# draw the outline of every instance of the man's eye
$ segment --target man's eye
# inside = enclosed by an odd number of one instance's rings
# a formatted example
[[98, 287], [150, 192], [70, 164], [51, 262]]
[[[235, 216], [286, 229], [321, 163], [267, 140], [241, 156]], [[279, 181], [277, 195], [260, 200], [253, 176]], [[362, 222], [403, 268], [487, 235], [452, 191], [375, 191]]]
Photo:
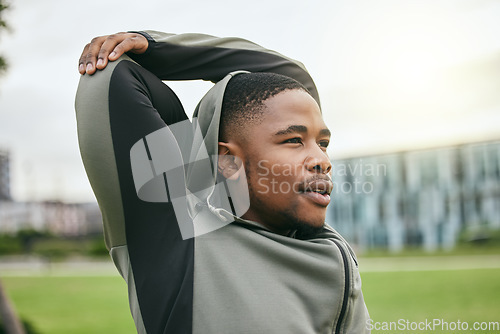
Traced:
[[320, 141], [319, 144], [320, 147], [327, 148], [329, 145], [329, 141], [325, 140], [324, 141]]
[[302, 143], [302, 139], [298, 137], [296, 137], [294, 138], [288, 139], [284, 142], [287, 143]]

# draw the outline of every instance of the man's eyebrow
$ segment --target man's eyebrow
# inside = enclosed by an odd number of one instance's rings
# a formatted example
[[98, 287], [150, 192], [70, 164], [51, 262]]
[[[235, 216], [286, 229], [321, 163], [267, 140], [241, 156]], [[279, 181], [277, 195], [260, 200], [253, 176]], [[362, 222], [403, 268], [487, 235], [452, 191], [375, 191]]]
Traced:
[[325, 128], [325, 129], [320, 130], [320, 136], [324, 136], [331, 137], [331, 131], [329, 129]]
[[274, 134], [277, 136], [284, 135], [292, 133], [307, 133], [308, 130], [306, 126], [300, 125], [292, 125], [287, 128], [279, 131]]
[[[292, 125], [287, 128], [279, 131], [275, 133], [275, 136], [279, 136], [288, 134], [293, 133], [307, 133], [308, 131], [307, 127], [302, 125]], [[320, 130], [319, 135], [322, 136], [326, 136], [330, 137], [331, 133], [329, 129], [325, 128], [325, 129]]]

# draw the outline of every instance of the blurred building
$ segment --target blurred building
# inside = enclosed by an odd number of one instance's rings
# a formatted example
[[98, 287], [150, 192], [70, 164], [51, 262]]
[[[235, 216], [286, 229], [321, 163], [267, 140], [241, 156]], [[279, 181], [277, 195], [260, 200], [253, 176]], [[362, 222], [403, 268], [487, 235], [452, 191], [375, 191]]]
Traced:
[[2, 150], [0, 148], [0, 201], [7, 201], [11, 200], [10, 183], [10, 166], [9, 155], [8, 151]]
[[97, 203], [64, 203], [56, 201], [30, 202], [0, 201], [0, 233], [13, 234], [20, 230], [31, 229], [43, 232], [49, 232], [55, 235], [64, 236], [81, 236], [102, 233], [102, 218]]
[[10, 190], [10, 161], [8, 151], [0, 149], [0, 234], [4, 233], [13, 234], [21, 230], [30, 229], [62, 236], [78, 236], [102, 233], [102, 217], [97, 203], [65, 203], [58, 201], [24, 202], [13, 201]]
[[387, 248], [392, 251], [398, 251], [408, 245], [422, 247], [427, 250], [450, 249], [455, 245], [461, 233], [496, 229], [500, 229], [500, 141], [471, 144], [346, 159], [333, 162], [334, 190], [332, 194], [332, 201], [327, 214], [327, 222], [353, 243], [362, 249]]

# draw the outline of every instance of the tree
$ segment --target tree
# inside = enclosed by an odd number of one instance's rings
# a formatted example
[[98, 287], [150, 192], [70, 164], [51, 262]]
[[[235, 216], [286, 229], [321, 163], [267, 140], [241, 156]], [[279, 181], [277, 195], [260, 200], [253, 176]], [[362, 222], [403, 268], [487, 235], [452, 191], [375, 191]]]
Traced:
[[[7, 29], [8, 26], [6, 22], [3, 17], [4, 17], [5, 10], [9, 7], [4, 0], [0, 0], [0, 33], [3, 30]], [[0, 57], [0, 74], [6, 73], [5, 72], [7, 68], [7, 63], [5, 59], [1, 54]]]
[[[14, 309], [3, 288], [2, 282], [0, 280], [0, 319], [2, 320], [6, 333], [11, 334], [24, 334], [25, 330], [16, 314]], [[4, 0], [0, 0], [0, 33], [8, 27], [4, 17], [5, 10], [8, 9], [8, 4]], [[7, 67], [7, 63], [4, 57], [0, 54], [0, 75], [5, 73]]]

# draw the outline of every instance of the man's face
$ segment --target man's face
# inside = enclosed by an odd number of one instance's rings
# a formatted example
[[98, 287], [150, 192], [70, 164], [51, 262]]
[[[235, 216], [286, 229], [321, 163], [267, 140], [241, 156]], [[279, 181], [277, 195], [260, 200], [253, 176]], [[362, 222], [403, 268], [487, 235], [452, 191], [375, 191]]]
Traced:
[[330, 139], [330, 133], [323, 120], [318, 104], [309, 94], [300, 90], [286, 90], [264, 101], [265, 108], [262, 123], [250, 125], [246, 132], [244, 143], [241, 143], [242, 158], [247, 176], [250, 200], [250, 209], [241, 218], [260, 222], [275, 232], [284, 234], [293, 229], [311, 229], [321, 228], [325, 220], [326, 208], [330, 201], [330, 194], [332, 187], [330, 176], [331, 166], [326, 150]]

